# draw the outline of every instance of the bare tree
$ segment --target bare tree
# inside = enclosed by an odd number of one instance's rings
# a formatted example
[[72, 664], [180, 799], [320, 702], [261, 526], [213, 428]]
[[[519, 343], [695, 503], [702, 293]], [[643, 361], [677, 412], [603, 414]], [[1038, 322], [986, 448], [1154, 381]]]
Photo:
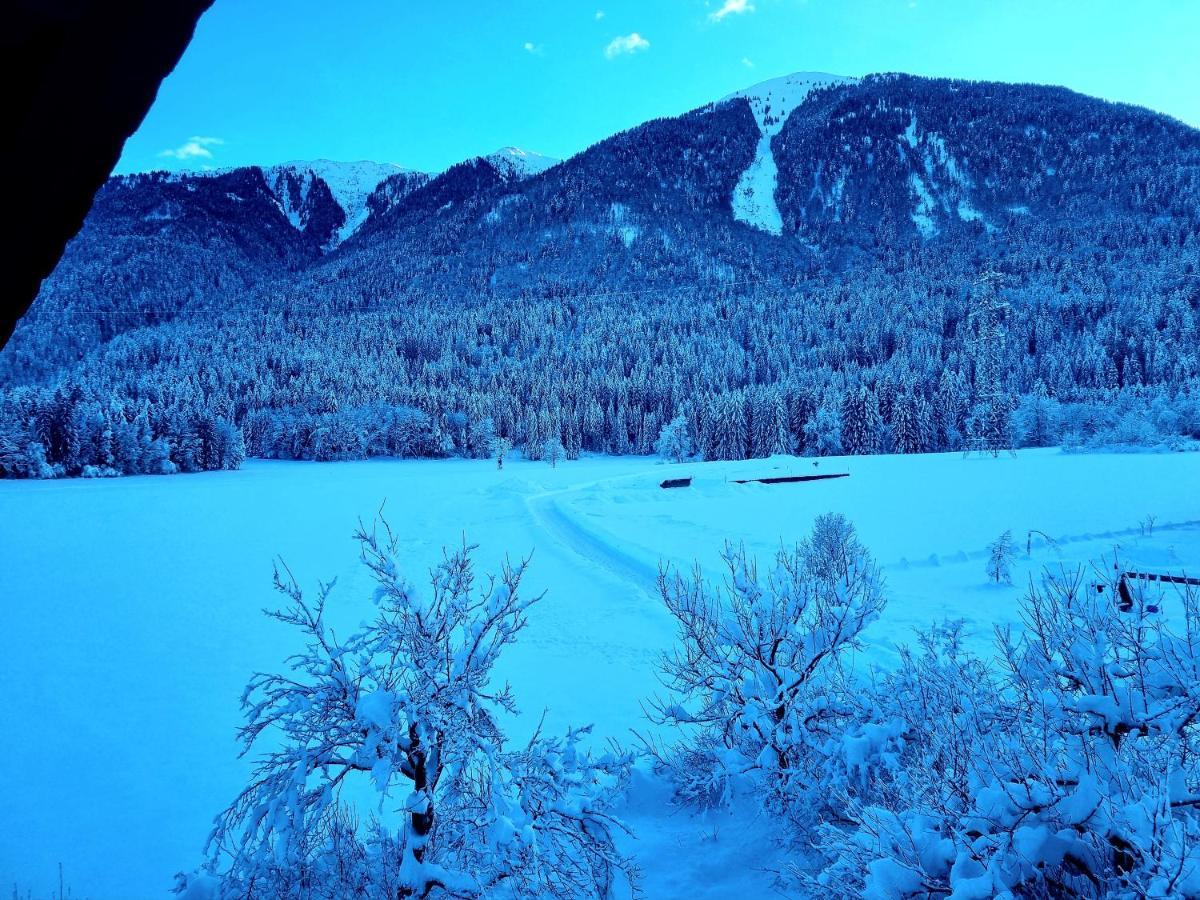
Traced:
[[998, 584], [1012, 584], [1011, 569], [1017, 555], [1017, 548], [1013, 540], [1011, 530], [1007, 530], [988, 546], [988, 557], [986, 567], [986, 571], [988, 578]]
[[643, 739], [660, 763], [672, 770], [685, 796], [712, 801], [726, 795], [731, 777], [755, 771], [769, 796], [785, 802], [807, 790], [820, 754], [817, 750], [837, 729], [848, 708], [839, 695], [839, 660], [854, 647], [863, 629], [878, 616], [884, 605], [882, 578], [869, 553], [860, 545], [852, 525], [840, 514], [818, 516], [811, 535], [791, 551], [780, 548], [773, 569], [764, 576], [742, 548], [726, 545], [723, 554], [728, 576], [720, 588], [706, 583], [698, 567], [689, 578], [664, 566], [659, 575], [659, 592], [678, 624], [680, 647], [662, 661], [662, 681], [672, 696], [652, 702], [650, 716], [655, 723], [684, 728], [688, 738], [671, 748]]
[[[403, 577], [396, 560], [396, 537], [383, 522], [357, 532], [362, 560], [374, 577], [377, 618], [342, 642], [324, 618], [332, 584], [324, 584], [310, 603], [286, 568], [276, 571], [276, 586], [287, 605], [270, 615], [304, 634], [305, 647], [289, 659], [288, 672], [255, 675], [243, 696], [247, 722], [238, 733], [246, 751], [266, 740], [272, 748], [259, 761], [250, 784], [219, 817], [209, 843], [212, 871], [219, 871], [224, 895], [243, 897], [478, 897], [502, 881], [519, 893], [553, 897], [608, 896], [625, 863], [613, 846], [612, 831], [621, 827], [606, 809], [610, 795], [626, 779], [630, 755], [611, 752], [595, 759], [580, 743], [587, 730], [573, 730], [560, 740], [536, 735], [524, 748], [508, 751], [495, 712], [517, 712], [510, 688], [491, 685], [492, 666], [525, 626], [527, 611], [538, 598], [523, 599], [519, 588], [528, 560], [503, 566], [500, 576], [477, 585], [468, 544], [450, 553], [431, 571], [428, 590], [418, 590]], [[356, 808], [340, 801], [341, 790], [356, 779], [374, 791], [390, 813], [360, 827]]]

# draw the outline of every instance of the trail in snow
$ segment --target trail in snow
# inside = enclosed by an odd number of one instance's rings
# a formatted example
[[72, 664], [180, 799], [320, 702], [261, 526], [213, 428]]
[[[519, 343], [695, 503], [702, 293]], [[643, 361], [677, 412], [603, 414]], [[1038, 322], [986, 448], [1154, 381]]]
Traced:
[[621, 580], [631, 583], [649, 598], [657, 598], [657, 570], [618, 548], [614, 543], [566, 513], [557, 498], [576, 489], [568, 489], [527, 497], [527, 505], [537, 524], [545, 531], [574, 553], [595, 565], [606, 570]]
[[[704, 809], [677, 801], [670, 783], [641, 764], [634, 771], [628, 793], [616, 811], [633, 833], [618, 835], [618, 844], [638, 867], [642, 894], [662, 900], [713, 900], [732, 896], [765, 897], [775, 892], [775, 873], [787, 866], [788, 852], [777, 822], [763, 816], [750, 797], [737, 796], [730, 806]], [[636, 630], [650, 631], [654, 640], [669, 641], [675, 627], [658, 599], [657, 568], [620, 549], [615, 538], [594, 529], [564, 508], [563, 498], [579, 492], [630, 481], [620, 475], [526, 497], [526, 505], [536, 528], [552, 540], [549, 550], [606, 576], [637, 591], [644, 605], [638, 620], [628, 620], [610, 604], [600, 615], [606, 628], [621, 630], [623, 621]], [[657, 692], [657, 687], [638, 675], [636, 664], [631, 670], [609, 673], [610, 683], [630, 682], [644, 699]], [[658, 729], [638, 714], [626, 720], [637, 732], [654, 734]], [[641, 660], [642, 667], [655, 665], [656, 654]], [[578, 665], [579, 647], [571, 651]]]

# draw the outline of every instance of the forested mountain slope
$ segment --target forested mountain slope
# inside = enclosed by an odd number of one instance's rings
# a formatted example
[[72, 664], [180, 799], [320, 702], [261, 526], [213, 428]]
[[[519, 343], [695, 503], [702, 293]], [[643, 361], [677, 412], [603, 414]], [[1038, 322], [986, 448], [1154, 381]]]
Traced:
[[1156, 442], [1200, 435], [1197, 338], [1200, 333], [1200, 133], [1165, 116], [1048, 87], [877, 76], [856, 81], [808, 73], [766, 83], [679, 117], [656, 120], [614, 136], [561, 163], [507, 149], [432, 176], [396, 170], [351, 205], [314, 163], [204, 175], [117, 177], [99, 194], [88, 222], [0, 359], [0, 470], [9, 475], [188, 469], [235, 464], [242, 448], [253, 455], [328, 458], [386, 454], [484, 453], [499, 434], [535, 455], [559, 439], [568, 451], [649, 452], [667, 422], [710, 459], [769, 453], [953, 449], [971, 443]]

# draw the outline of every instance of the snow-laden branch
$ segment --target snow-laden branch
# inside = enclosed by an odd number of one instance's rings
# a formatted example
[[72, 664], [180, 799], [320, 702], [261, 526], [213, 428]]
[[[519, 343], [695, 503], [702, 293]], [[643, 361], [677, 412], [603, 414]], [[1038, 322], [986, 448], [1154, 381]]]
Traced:
[[[608, 897], [628, 867], [613, 845], [613, 834], [624, 827], [609, 813], [609, 801], [626, 779], [632, 758], [616, 750], [596, 756], [582, 745], [588, 729], [571, 730], [561, 739], [537, 735], [522, 749], [508, 750], [495, 713], [517, 711], [511, 689], [491, 685], [492, 671], [504, 648], [516, 640], [537, 597], [526, 599], [519, 589], [529, 560], [504, 564], [499, 576], [476, 581], [470, 544], [446, 553], [421, 589], [403, 577], [394, 532], [381, 520], [357, 531], [362, 561], [374, 577], [375, 618], [341, 641], [324, 617], [333, 584], [322, 585], [310, 601], [285, 566], [277, 567], [275, 585], [286, 602], [269, 614], [302, 634], [304, 649], [288, 658], [285, 672], [255, 674], [242, 698], [246, 719], [238, 734], [245, 753], [268, 744], [243, 792], [217, 818], [208, 846], [210, 876], [218, 879], [221, 897], [480, 897], [501, 883], [522, 896]], [[365, 810], [342, 793], [354, 781], [376, 799]], [[357, 818], [365, 811], [373, 817], [364, 827]]]

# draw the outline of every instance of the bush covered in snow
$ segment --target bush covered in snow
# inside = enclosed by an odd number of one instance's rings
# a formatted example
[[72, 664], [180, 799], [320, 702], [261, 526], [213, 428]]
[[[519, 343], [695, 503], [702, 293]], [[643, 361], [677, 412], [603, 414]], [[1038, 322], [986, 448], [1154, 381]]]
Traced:
[[[919, 653], [905, 653], [901, 665], [866, 691], [857, 728], [902, 728], [874, 747], [865, 768], [870, 783], [842, 790], [844, 820], [823, 823], [817, 838], [828, 862], [822, 873], [801, 878], [828, 895], [898, 899], [922, 897], [1200, 897], [1200, 767], [1200, 621], [1197, 595], [1184, 591], [1167, 598], [1139, 596], [1127, 612], [1116, 603], [1117, 575], [1091, 582], [1079, 571], [1048, 576], [1024, 600], [1024, 631], [998, 633], [998, 665], [973, 657], [961, 648], [957, 626], [926, 635]], [[1164, 619], [1163, 602], [1176, 604]]]
[[[517, 709], [509, 688], [491, 684], [492, 668], [504, 648], [515, 640], [534, 601], [518, 593], [526, 563], [504, 566], [499, 578], [477, 585], [469, 545], [448, 554], [431, 572], [429, 590], [418, 590], [403, 577], [395, 556], [397, 542], [386, 525], [357, 532], [363, 561], [375, 580], [376, 619], [341, 640], [324, 618], [331, 585], [322, 585], [315, 600], [308, 600], [286, 569], [275, 578], [287, 605], [272, 616], [302, 633], [305, 645], [290, 659], [287, 672], [255, 675], [243, 697], [247, 721], [238, 734], [246, 750], [266, 746], [247, 787], [215, 821], [206, 873], [178, 879], [180, 893], [216, 879], [222, 898], [330, 898], [477, 897], [497, 887], [516, 896], [608, 897], [628, 867], [613, 845], [613, 831], [623, 827], [609, 812], [609, 797], [624, 783], [631, 760], [627, 753], [593, 754], [582, 746], [583, 728], [555, 738], [537, 733], [525, 746], [509, 747], [495, 714]], [[342, 796], [344, 787], [352, 798], [374, 798], [363, 807]]]
[[1022, 601], [1023, 628], [998, 631], [996, 658], [977, 657], [965, 649], [961, 622], [930, 628], [892, 669], [854, 672], [845, 658], [884, 603], [877, 570], [842, 516], [826, 515], [794, 552], [782, 551], [765, 577], [741, 549], [726, 546], [727, 579], [721, 588], [664, 568], [658, 580], [663, 599], [679, 623], [680, 647], [663, 662], [663, 677], [671, 696], [653, 703], [651, 719], [680, 730], [677, 743], [644, 740], [659, 767], [672, 778], [685, 801], [724, 802], [736, 777], [754, 784], [768, 814], [784, 813], [800, 852], [790, 884], [807, 895], [890, 900], [929, 898], [1200, 897], [1200, 594], [1185, 586], [1139, 587], [1117, 560], [1091, 571], [1047, 572]]
[[829, 514], [818, 517], [811, 535], [790, 551], [781, 548], [770, 570], [763, 572], [742, 548], [726, 545], [723, 555], [729, 573], [721, 587], [706, 583], [698, 569], [689, 577], [664, 567], [659, 576], [660, 595], [679, 624], [680, 648], [663, 659], [662, 678], [671, 696], [654, 702], [651, 715], [658, 723], [681, 726], [687, 737], [676, 747], [645, 741], [654, 758], [674, 775], [684, 797], [712, 802], [727, 796], [733, 779], [752, 774], [771, 807], [794, 812], [818, 800], [814, 791], [827, 778], [828, 742], [840, 740], [852, 711], [840, 662], [855, 645], [863, 628], [877, 617], [883, 606], [882, 580], [877, 568], [844, 516]]

